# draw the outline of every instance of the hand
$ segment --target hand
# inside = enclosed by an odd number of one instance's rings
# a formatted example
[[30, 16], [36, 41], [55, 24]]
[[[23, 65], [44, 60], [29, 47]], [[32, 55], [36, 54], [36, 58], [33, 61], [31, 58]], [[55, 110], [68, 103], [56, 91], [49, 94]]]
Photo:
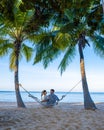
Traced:
[[67, 95], [62, 95], [62, 99], [63, 98]]

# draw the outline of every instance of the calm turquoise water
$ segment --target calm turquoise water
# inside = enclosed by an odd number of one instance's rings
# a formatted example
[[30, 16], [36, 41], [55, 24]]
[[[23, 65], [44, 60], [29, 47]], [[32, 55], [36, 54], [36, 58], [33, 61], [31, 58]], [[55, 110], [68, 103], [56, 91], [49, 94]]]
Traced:
[[[60, 102], [70, 102], [68, 103], [73, 102], [83, 102], [83, 93], [81, 92], [69, 92], [71, 93], [67, 93], [66, 97]], [[0, 91], [0, 101], [5, 102], [16, 102], [16, 98], [15, 93], [14, 91]], [[94, 92], [90, 93], [91, 96], [94, 102], [104, 102], [104, 92]], [[29, 95], [25, 92], [21, 92], [21, 96], [24, 102], [36, 102], [31, 98], [27, 96]], [[32, 92], [34, 91], [30, 92], [32, 95], [38, 97], [40, 99], [41, 92]], [[55, 93], [60, 99], [61, 97], [61, 96], [66, 94], [66, 92], [57, 92]]]

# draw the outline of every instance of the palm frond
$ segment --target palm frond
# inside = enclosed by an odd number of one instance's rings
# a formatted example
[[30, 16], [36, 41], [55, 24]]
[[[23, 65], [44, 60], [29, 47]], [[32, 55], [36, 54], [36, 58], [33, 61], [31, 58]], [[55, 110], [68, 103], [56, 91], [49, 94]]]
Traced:
[[49, 42], [47, 38], [48, 43], [43, 41], [41, 44], [37, 44], [36, 47], [36, 54], [34, 60], [34, 64], [38, 63], [39, 62], [43, 62], [43, 63], [44, 68], [46, 68], [50, 62], [52, 62], [56, 57], [57, 59], [57, 57], [60, 53], [59, 49], [58, 49], [54, 47], [53, 46], [51, 41], [49, 39]]
[[11, 36], [12, 34], [13, 37], [17, 37], [15, 36], [22, 34], [20, 33], [24, 34], [27, 32], [25, 32], [27, 24], [31, 18], [34, 14], [34, 10], [29, 10], [25, 12], [21, 12], [19, 9], [19, 7], [18, 9], [16, 8], [15, 10], [14, 21], [11, 21], [7, 19], [6, 21], [5, 18], [1, 17], [0, 18], [1, 23], [3, 23], [3, 24], [0, 28], [2, 29], [2, 33], [5, 34], [7, 34]]
[[70, 34], [66, 33], [60, 33], [62, 32], [58, 33], [55, 37], [53, 42], [53, 46], [54, 46], [59, 49], [63, 50], [67, 47], [69, 43], [71, 38]]
[[10, 70], [15, 70], [16, 68], [15, 64], [16, 56], [13, 50], [10, 55], [10, 62], [9, 66]]
[[33, 53], [33, 49], [30, 47], [24, 44], [22, 46], [22, 51], [27, 61], [29, 61], [31, 58]]
[[54, 37], [56, 36], [57, 32], [58, 31], [48, 31], [50, 30], [46, 31], [48, 30], [43, 30], [43, 32], [37, 36], [37, 41], [39, 42], [35, 45], [36, 49], [35, 47], [36, 53], [34, 60], [34, 63], [32, 64], [35, 64], [42, 61], [43, 63], [44, 68], [46, 68], [50, 62], [52, 62], [57, 56], [58, 54], [59, 56], [60, 50], [58, 48], [53, 45]]
[[101, 57], [104, 58], [104, 37], [100, 35], [95, 35], [94, 40], [93, 38], [94, 44], [93, 45], [95, 53]]
[[66, 68], [73, 59], [73, 58], [75, 55], [75, 46], [69, 46], [66, 50], [66, 51], [64, 55], [60, 64], [59, 65], [58, 69], [60, 69], [61, 75], [65, 70]]
[[14, 19], [14, 14], [13, 10], [15, 6], [17, 0], [1, 0], [0, 3], [0, 10], [1, 14], [4, 18], [4, 19], [8, 20], [7, 19], [11, 21], [15, 20]]
[[[37, 43], [38, 44], [42, 42], [40, 41], [44, 41], [42, 40], [47, 39], [49, 37], [49, 33], [47, 32], [42, 32], [38, 34], [29, 34], [28, 37], [30, 41], [36, 44]], [[46, 37], [47, 37], [47, 38], [46, 38]]]
[[49, 63], [53, 62], [53, 60], [57, 59], [57, 58], [61, 53], [61, 51], [59, 49], [55, 48], [52, 46], [51, 46], [44, 52], [46, 52], [43, 58], [43, 65], [45, 69], [49, 64]]
[[47, 51], [50, 43], [50, 40], [47, 35], [40, 35], [40, 39], [38, 43], [38, 44], [35, 45], [36, 54], [34, 60], [34, 64], [35, 64], [41, 61], [46, 52], [46, 49]]
[[9, 53], [9, 50], [13, 48], [13, 45], [12, 44], [7, 41], [9, 40], [0, 39], [0, 56], [4, 56]]

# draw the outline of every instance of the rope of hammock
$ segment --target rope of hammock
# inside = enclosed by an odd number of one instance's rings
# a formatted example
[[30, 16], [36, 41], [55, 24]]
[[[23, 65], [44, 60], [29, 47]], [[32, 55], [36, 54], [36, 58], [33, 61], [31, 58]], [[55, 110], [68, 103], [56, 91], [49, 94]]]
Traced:
[[29, 97], [33, 98], [34, 99], [39, 103], [41, 103], [41, 102], [38, 98], [34, 96], [29, 92], [20, 84], [18, 85], [25, 90], [29, 95]]
[[68, 95], [66, 94], [68, 94], [78, 85], [81, 81], [81, 80], [78, 82], [67, 92], [66, 93], [64, 96], [64, 97]]
[[[25, 90], [29, 95], [29, 97], [34, 98], [32, 99], [36, 99], [34, 100], [42, 105], [47, 106], [45, 104], [41, 104], [43, 103], [39, 100], [41, 99], [38, 99], [38, 98], [34, 96], [29, 92], [20, 84], [18, 85]], [[67, 96], [67, 94], [69, 94], [81, 81], [81, 80], [77, 83], [67, 92], [66, 93], [64, 96], [63, 94], [60, 100], [58, 102], [62, 100], [63, 98]]]
[[64, 99], [62, 98], [64, 98], [76, 87], [81, 81], [81, 80], [78, 82], [67, 92], [66, 93], [64, 96], [63, 94], [61, 98], [58, 102], [62, 100]]

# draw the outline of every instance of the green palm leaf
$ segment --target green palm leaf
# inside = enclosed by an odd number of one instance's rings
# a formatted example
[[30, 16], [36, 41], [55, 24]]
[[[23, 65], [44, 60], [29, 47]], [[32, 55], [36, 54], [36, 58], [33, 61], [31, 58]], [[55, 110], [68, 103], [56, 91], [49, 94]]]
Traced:
[[10, 62], [9, 66], [10, 70], [15, 70], [16, 68], [15, 64], [16, 58], [15, 52], [13, 50], [10, 55]]
[[58, 69], [60, 69], [61, 75], [65, 70], [66, 68], [70, 63], [73, 59], [75, 55], [75, 46], [69, 46], [66, 50], [64, 55], [59, 65]]
[[12, 49], [13, 47], [11, 43], [8, 43], [8, 40], [0, 39], [0, 56], [4, 56], [9, 53], [9, 49]]
[[22, 44], [22, 51], [24, 55], [25, 56], [27, 61], [29, 61], [30, 60], [32, 56], [33, 50], [32, 48], [24, 44]]
[[70, 34], [66, 33], [60, 33], [62, 32], [58, 33], [55, 37], [53, 42], [53, 46], [54, 46], [59, 49], [63, 50], [67, 47], [69, 43], [71, 38]]
[[95, 53], [101, 57], [104, 58], [104, 37], [100, 35], [95, 35], [94, 40], [93, 38], [94, 44], [93, 45]]

